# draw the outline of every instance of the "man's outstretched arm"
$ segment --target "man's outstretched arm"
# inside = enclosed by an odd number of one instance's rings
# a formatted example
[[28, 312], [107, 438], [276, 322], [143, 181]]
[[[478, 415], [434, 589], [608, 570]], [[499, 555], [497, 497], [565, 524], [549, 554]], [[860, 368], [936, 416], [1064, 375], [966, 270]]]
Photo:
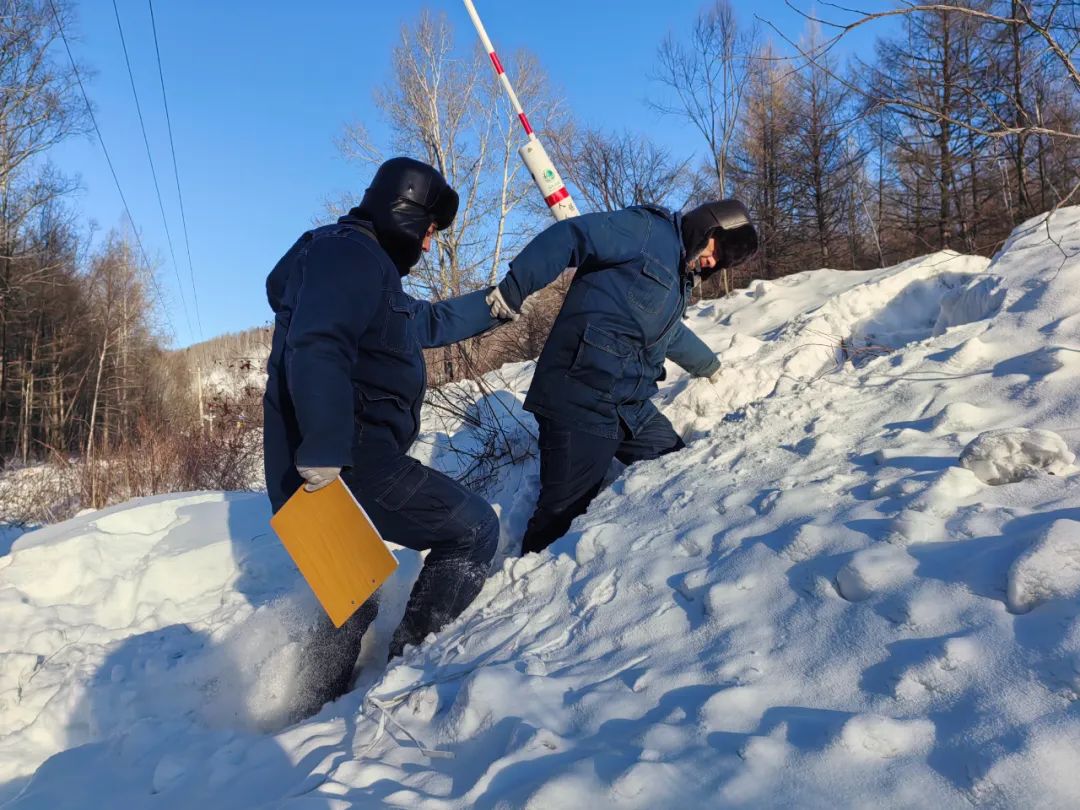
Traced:
[[675, 335], [667, 347], [666, 356], [695, 377], [711, 377], [720, 367], [720, 360], [696, 334], [680, 321], [675, 328]]
[[568, 268], [592, 269], [618, 264], [641, 254], [644, 222], [640, 218], [648, 215], [641, 212], [623, 211], [588, 214], [561, 221], [549, 227], [533, 239], [510, 263], [510, 270], [498, 287], [504, 301], [515, 312], [519, 312], [525, 298], [553, 282]]
[[488, 287], [448, 300], [435, 303], [413, 299], [413, 315], [417, 338], [424, 349], [449, 345], [485, 332], [505, 322], [493, 316], [485, 297], [492, 288]]

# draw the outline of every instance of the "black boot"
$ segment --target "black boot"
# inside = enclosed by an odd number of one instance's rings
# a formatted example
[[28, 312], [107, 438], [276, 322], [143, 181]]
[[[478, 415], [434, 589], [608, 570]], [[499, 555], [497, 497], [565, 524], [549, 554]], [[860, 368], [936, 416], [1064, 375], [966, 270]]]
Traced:
[[430, 552], [410, 595], [403, 618], [392, 638], [389, 650], [388, 660], [401, 656], [406, 645], [418, 645], [431, 633], [437, 632], [454, 619], [472, 602], [483, 587], [498, 540], [499, 523], [493, 512], [491, 518], [474, 530], [472, 538], [461, 546], [470, 555], [440, 553], [443, 549], [436, 549]]
[[304, 646], [303, 659], [297, 678], [297, 700], [293, 713], [294, 721], [308, 717], [319, 711], [326, 703], [336, 699], [349, 691], [356, 662], [359, 656], [363, 636], [378, 614], [378, 601], [373, 597], [366, 601], [340, 628], [335, 628], [326, 616], [322, 615]]

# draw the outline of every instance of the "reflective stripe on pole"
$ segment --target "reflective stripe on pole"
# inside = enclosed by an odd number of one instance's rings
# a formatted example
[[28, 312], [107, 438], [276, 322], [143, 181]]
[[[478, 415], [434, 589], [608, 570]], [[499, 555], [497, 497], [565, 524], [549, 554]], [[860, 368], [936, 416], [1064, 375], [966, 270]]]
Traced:
[[536, 135], [505, 72], [502, 64], [471, 0], [462, 0], [495, 70], [530, 141], [520, 148], [519, 152], [554, 217], [559, 221], [579, 215], [579, 212], [556, 169]]

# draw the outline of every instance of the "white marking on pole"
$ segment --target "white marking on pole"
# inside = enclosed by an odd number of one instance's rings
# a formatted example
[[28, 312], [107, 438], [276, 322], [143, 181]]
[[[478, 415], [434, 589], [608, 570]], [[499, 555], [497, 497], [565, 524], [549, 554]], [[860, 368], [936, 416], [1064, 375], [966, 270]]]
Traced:
[[509, 97], [512, 105], [530, 139], [536, 138], [528, 119], [503, 67], [501, 62], [477, 12], [472, 0], [464, 0], [464, 4], [492, 64], [494, 69]]

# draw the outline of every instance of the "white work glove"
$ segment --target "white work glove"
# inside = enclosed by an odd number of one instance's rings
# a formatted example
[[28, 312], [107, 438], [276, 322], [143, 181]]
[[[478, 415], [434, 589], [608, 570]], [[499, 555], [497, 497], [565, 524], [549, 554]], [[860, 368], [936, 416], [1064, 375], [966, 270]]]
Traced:
[[514, 311], [508, 304], [501, 293], [497, 286], [485, 297], [485, 301], [490, 307], [491, 316], [503, 320], [515, 321], [520, 317], [520, 313]]
[[309, 492], [314, 492], [330, 484], [340, 475], [342, 467], [303, 467], [301, 466], [296, 468], [303, 479], [305, 479], [304, 489]]
[[724, 370], [724, 366], [721, 366], [707, 378], [709, 383], [714, 384], [720, 381]]

